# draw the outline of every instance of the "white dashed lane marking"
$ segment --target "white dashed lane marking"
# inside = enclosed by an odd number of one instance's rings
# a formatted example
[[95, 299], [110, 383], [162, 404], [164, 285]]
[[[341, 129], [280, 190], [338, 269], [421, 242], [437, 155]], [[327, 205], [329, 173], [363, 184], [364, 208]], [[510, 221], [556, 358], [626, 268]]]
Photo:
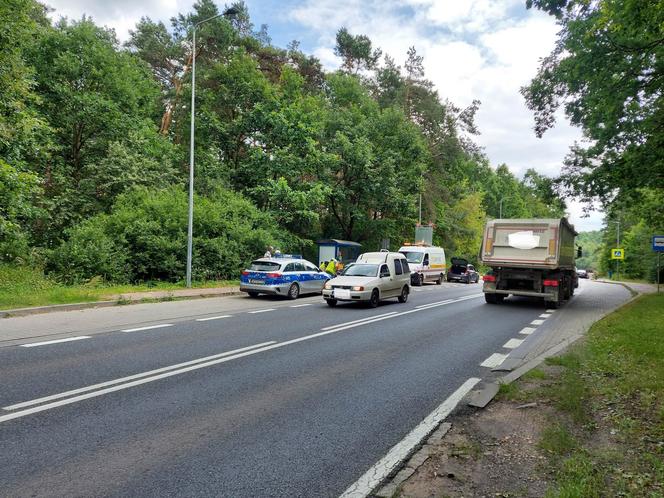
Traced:
[[268, 312], [272, 311], [276, 311], [275, 310], [274, 308], [269, 308], [271, 309], [267, 309], [252, 311], [248, 313], [251, 314], [255, 314]]
[[513, 339], [515, 338], [508, 340], [503, 346], [504, 348], [513, 349], [514, 349], [522, 344], [524, 340], [522, 339]]
[[90, 336], [77, 336], [75, 337], [70, 337], [62, 339], [47, 341], [40, 342], [34, 343], [22, 344], [21, 347], [29, 348], [34, 347], [53, 344], [68, 342], [81, 340], [90, 338]]
[[524, 327], [519, 333], [519, 334], [528, 335], [532, 334], [536, 329], [537, 328], [531, 327]]
[[215, 320], [226, 318], [230, 318], [232, 316], [230, 315], [219, 315], [221, 316], [216, 316], [204, 318], [200, 318], [195, 320], [195, 321], [202, 322], [206, 321]]
[[289, 307], [293, 308], [297, 308], [310, 306], [313, 304], [309, 303], [305, 303], [307, 304], [292, 305]]
[[128, 329], [124, 329], [120, 331], [125, 333], [132, 332], [142, 331], [155, 329], [168, 327], [172, 327], [174, 325], [172, 324], [161, 324], [157, 325], [147, 326], [141, 327]]
[[498, 353], [494, 353], [480, 364], [480, 366], [490, 368], [494, 368], [500, 365], [505, 359], [508, 355]]
[[544, 318], [545, 319], [551, 316], [551, 314], [549, 313], [544, 313], [539, 316], [540, 318]]
[[542, 319], [536, 319], [531, 322], [532, 325], [540, 325], [544, 323], [544, 320]]

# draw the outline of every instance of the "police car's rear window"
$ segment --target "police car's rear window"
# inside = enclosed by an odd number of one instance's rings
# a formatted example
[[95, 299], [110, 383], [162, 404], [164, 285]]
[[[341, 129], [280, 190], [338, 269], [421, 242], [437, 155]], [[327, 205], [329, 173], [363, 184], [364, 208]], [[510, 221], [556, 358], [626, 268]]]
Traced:
[[250, 266], [249, 270], [254, 271], [275, 271], [279, 269], [281, 265], [280, 263], [265, 261], [253, 261]]

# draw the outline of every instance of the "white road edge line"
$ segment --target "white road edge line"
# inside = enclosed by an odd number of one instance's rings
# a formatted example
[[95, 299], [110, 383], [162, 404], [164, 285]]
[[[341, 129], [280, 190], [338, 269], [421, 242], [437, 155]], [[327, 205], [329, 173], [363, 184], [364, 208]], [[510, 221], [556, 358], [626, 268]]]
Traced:
[[233, 315], [219, 315], [221, 316], [216, 316], [204, 318], [200, 318], [195, 320], [195, 321], [202, 322], [207, 321], [220, 319], [233, 317], [231, 316]]
[[531, 322], [532, 325], [541, 325], [543, 324], [545, 320], [541, 319], [536, 319]]
[[503, 363], [503, 362], [507, 356], [506, 354], [494, 353], [480, 364], [481, 367], [494, 368], [498, 366]]
[[519, 333], [519, 334], [528, 335], [533, 334], [531, 333], [535, 332], [536, 328], [532, 327], [524, 327]]
[[551, 314], [549, 313], [545, 313], [540, 315], [539, 314], [539, 318], [547, 318], [551, 316]]
[[100, 383], [44, 397], [3, 407], [4, 411], [11, 411], [59, 399], [105, 387], [106, 387], [168, 371], [211, 360], [235, 354], [276, 343], [276, 341], [261, 343], [246, 347], [233, 350], [218, 354], [189, 361], [165, 367], [132, 375]]
[[158, 325], [154, 325], [141, 327], [126, 329], [122, 329], [121, 332], [123, 332], [127, 333], [155, 329], [169, 327], [173, 326], [173, 324], [160, 324]]
[[21, 344], [20, 347], [28, 348], [46, 345], [82, 340], [92, 338], [89, 336], [77, 336], [73, 337], [70, 337], [62, 339], [47, 341], [33, 343]]
[[468, 378], [463, 384], [432, 412], [401, 441], [391, 448], [386, 455], [375, 464], [354, 483], [341, 494], [339, 498], [363, 498], [368, 496], [372, 491], [376, 487], [408, 457], [416, 446], [441, 423], [480, 380], [479, 378]]
[[270, 309], [265, 309], [253, 311], [247, 312], [250, 314], [256, 314], [268, 312], [277, 310], [273, 308], [268, 308]]
[[510, 349], [514, 349], [521, 345], [524, 341], [524, 339], [518, 339], [512, 338], [507, 341], [503, 346], [505, 348]]

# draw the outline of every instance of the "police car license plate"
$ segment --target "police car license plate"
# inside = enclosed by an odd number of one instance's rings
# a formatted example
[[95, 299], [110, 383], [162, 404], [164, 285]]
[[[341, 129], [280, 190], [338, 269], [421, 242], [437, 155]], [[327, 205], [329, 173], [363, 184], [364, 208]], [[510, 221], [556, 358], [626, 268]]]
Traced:
[[251, 279], [250, 278], [249, 283], [254, 284], [265, 284], [265, 281], [257, 279]]
[[334, 293], [334, 297], [340, 299], [350, 299], [350, 291], [346, 289], [335, 289]]

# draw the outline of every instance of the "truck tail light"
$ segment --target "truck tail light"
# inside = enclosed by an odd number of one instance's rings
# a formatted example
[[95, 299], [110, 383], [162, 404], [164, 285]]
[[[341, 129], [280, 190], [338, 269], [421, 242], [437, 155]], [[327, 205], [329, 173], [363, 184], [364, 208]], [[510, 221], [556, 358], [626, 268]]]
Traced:
[[544, 279], [543, 284], [545, 287], [558, 287], [559, 285], [559, 284], [558, 280], [545, 280]]
[[493, 275], [486, 275], [484, 276], [483, 277], [483, 281], [490, 282], [496, 282], [496, 277]]
[[275, 272], [273, 273], [267, 273], [266, 276], [268, 278], [279, 278], [283, 275], [281, 273]]

